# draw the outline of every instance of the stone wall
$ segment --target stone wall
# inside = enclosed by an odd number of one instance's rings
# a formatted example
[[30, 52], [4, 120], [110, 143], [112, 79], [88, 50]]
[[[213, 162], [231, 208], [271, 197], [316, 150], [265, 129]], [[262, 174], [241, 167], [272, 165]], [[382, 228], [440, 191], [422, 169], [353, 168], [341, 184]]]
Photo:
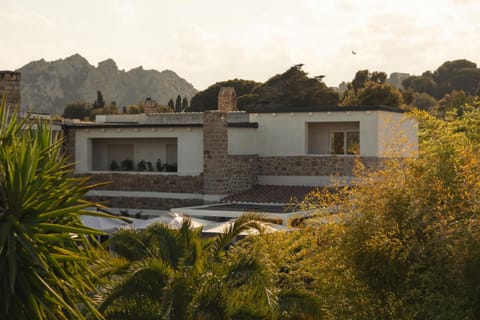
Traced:
[[199, 199], [184, 199], [162, 198], [130, 197], [122, 197], [88, 196], [84, 198], [93, 202], [100, 203], [109, 207], [116, 208], [148, 209], [157, 210], [168, 210], [172, 208], [184, 207], [200, 205], [204, 204], [203, 200]]
[[204, 194], [217, 195], [224, 195], [245, 190], [250, 188], [257, 183], [257, 155], [238, 155], [232, 156], [228, 155], [228, 150], [227, 115], [225, 112], [213, 111], [207, 111], [204, 117], [205, 120], [203, 129], [204, 137], [204, 168], [203, 172], [204, 176]]
[[15, 107], [20, 105], [20, 85], [21, 75], [19, 72], [9, 71], [0, 71], [0, 100], [4, 96], [6, 96], [6, 100], [7, 106], [11, 107]]
[[357, 160], [361, 161], [367, 167], [380, 167], [383, 161], [379, 158], [374, 157], [328, 156], [289, 156], [285, 157], [258, 157], [258, 175], [265, 176], [353, 176], [353, 169]]
[[97, 187], [96, 190], [129, 191], [163, 192], [180, 193], [191, 193], [202, 194], [203, 188], [203, 175], [193, 176], [180, 176], [173, 174], [147, 174], [137, 173], [111, 172], [109, 173], [99, 173], [77, 174], [78, 177], [85, 176], [91, 177], [90, 182], [91, 184], [106, 182], [110, 182], [109, 184]]
[[204, 176], [204, 194], [221, 195], [227, 193], [229, 181], [229, 166], [228, 147], [227, 124], [226, 112], [208, 111], [204, 113], [203, 139], [204, 149], [204, 168], [203, 172]]
[[229, 166], [230, 182], [228, 186], [228, 190], [225, 190], [227, 194], [243, 191], [251, 188], [258, 183], [257, 169], [258, 163], [257, 158], [258, 160], [258, 155], [237, 155], [233, 156], [229, 156]]

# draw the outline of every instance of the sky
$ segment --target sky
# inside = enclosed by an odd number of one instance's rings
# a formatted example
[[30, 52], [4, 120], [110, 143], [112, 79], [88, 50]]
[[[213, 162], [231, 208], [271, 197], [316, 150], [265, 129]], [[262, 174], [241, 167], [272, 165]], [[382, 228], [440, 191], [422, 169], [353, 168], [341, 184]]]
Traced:
[[43, 59], [50, 61], [65, 58], [78, 52], [93, 65], [110, 58], [115, 60], [119, 69], [129, 70], [142, 65], [143, 69], [172, 70], [201, 90], [216, 82], [237, 78], [264, 82], [274, 75], [282, 73], [292, 65], [302, 63], [310, 76], [325, 75], [324, 81], [330, 86], [336, 86], [342, 81], [351, 81], [356, 71], [367, 68], [371, 71], [398, 72], [420, 74], [426, 70], [434, 70], [447, 60], [464, 59], [480, 64], [480, 0], [399, 0], [395, 1], [383, 0], [244, 0], [240, 1], [198, 0], [84, 0], [80, 1], [62, 0], [16, 0], [2, 2], [0, 14], [0, 36], [2, 47], [0, 57], [0, 70], [14, 70], [33, 60]]

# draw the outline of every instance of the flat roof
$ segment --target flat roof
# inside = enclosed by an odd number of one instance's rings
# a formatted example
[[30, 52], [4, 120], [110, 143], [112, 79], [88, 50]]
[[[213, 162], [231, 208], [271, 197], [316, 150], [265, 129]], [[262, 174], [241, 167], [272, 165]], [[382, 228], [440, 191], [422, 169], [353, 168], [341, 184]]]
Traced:
[[253, 109], [248, 111], [248, 113], [287, 113], [294, 112], [298, 113], [309, 112], [334, 112], [357, 111], [383, 111], [399, 113], [405, 113], [406, 111], [402, 109], [389, 106], [381, 105], [376, 106], [319, 106], [297, 107], [281, 107], [274, 110], [270, 110], [260, 109], [257, 110]]
[[[126, 128], [130, 127], [134, 128], [143, 127], [149, 128], [156, 127], [156, 128], [161, 127], [203, 127], [203, 123], [149, 123], [127, 122], [115, 122], [97, 123], [93, 122], [91, 123], [66, 123], [62, 124], [62, 127], [88, 128]], [[228, 127], [245, 128], [258, 128], [258, 122], [231, 122], [233, 123], [228, 123]]]
[[277, 204], [268, 204], [230, 203], [223, 203], [221, 204], [217, 204], [207, 205], [195, 207], [190, 207], [191, 210], [200, 210], [221, 211], [246, 212], [269, 213], [292, 213], [291, 206]]

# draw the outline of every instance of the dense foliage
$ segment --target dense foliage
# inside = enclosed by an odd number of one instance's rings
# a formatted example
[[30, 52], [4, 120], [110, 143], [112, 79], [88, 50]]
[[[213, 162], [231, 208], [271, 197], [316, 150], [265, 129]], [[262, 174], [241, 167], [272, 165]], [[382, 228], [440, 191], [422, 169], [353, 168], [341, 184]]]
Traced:
[[328, 106], [336, 106], [339, 100], [338, 93], [326, 86], [322, 80], [323, 76], [309, 78], [306, 72], [302, 71], [302, 65], [294, 65], [285, 72], [274, 76], [261, 85], [254, 88], [251, 93], [239, 97], [238, 104], [248, 111], [273, 111], [285, 108], [317, 107]]
[[345, 106], [373, 106], [384, 105], [398, 108], [403, 106], [405, 102], [402, 94], [400, 90], [385, 82], [387, 77], [385, 73], [376, 71], [371, 73], [367, 70], [361, 70], [356, 73], [354, 78], [351, 83], [348, 83], [348, 89], [344, 94], [340, 105]]
[[480, 68], [474, 63], [464, 59], [458, 60], [448, 61], [444, 63], [433, 72], [427, 71], [419, 76], [412, 76], [406, 79], [402, 83], [405, 89], [417, 92], [424, 92], [438, 99], [442, 98], [447, 94], [455, 90], [461, 90], [470, 95], [477, 95], [480, 88]]
[[297, 232], [269, 235], [252, 239], [250, 245], [244, 244], [242, 249], [262, 259], [270, 266], [279, 286], [298, 287], [317, 294], [327, 312], [337, 319], [479, 319], [480, 279], [478, 272], [480, 265], [480, 112], [477, 100], [476, 105], [464, 108], [461, 114], [454, 112], [447, 113], [443, 121], [423, 112], [413, 114], [420, 122], [420, 145], [418, 157], [409, 159], [391, 158], [382, 170], [371, 172], [359, 166], [358, 173], [362, 179], [354, 186], [334, 194], [319, 191], [308, 196], [302, 205], [320, 207], [318, 218], [309, 220], [308, 227]]
[[0, 108], [0, 294], [0, 319], [83, 319], [86, 312], [95, 318], [102, 318], [94, 307], [89, 295], [95, 288], [93, 283], [94, 275], [90, 269], [90, 263], [95, 257], [92, 245], [92, 235], [97, 232], [84, 227], [79, 218], [79, 214], [88, 214], [82, 210], [91, 204], [80, 199], [92, 186], [86, 185], [85, 180], [69, 177], [71, 170], [61, 153], [61, 139], [53, 133], [49, 125], [38, 121], [18, 120], [16, 112], [10, 112], [3, 104]]
[[189, 220], [185, 221], [179, 230], [169, 229], [166, 225], [158, 224], [151, 226], [144, 231], [126, 230], [116, 233], [109, 244], [117, 256], [116, 260], [109, 257], [99, 261], [97, 267], [100, 272], [106, 275], [108, 280], [99, 295], [100, 309], [108, 319], [293, 319], [299, 319], [297, 315], [305, 316], [311, 319], [322, 319], [322, 313], [316, 298], [300, 290], [276, 288], [267, 266], [254, 256], [244, 255], [231, 255], [225, 250], [240, 233], [251, 228], [262, 228], [256, 221], [257, 216], [249, 214], [238, 218], [225, 233], [212, 238], [202, 238], [200, 229], [193, 230]]

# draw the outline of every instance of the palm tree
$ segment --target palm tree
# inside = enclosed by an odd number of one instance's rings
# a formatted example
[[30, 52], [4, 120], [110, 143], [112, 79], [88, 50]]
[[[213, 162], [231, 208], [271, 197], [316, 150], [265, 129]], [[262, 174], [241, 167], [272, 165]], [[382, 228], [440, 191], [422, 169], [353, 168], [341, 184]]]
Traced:
[[[191, 222], [187, 219], [179, 230], [173, 230], [162, 224], [152, 226], [143, 231], [131, 230], [123, 230], [114, 235], [109, 243], [115, 254], [113, 258], [108, 256], [97, 263], [97, 270], [107, 276], [107, 280], [98, 298], [100, 305], [99, 309], [107, 319], [274, 319], [321, 319], [319, 304], [314, 297], [298, 290], [282, 291], [275, 287], [273, 278], [262, 261], [253, 256], [241, 256], [229, 255], [227, 249], [241, 232], [253, 227], [261, 230], [261, 226], [258, 222], [259, 215], [247, 214], [237, 219], [225, 233], [213, 238], [202, 238], [200, 229], [191, 229]], [[309, 303], [309, 309], [302, 305], [302, 301]]]
[[70, 177], [70, 167], [61, 153], [61, 139], [53, 133], [50, 126], [39, 121], [19, 120], [16, 111], [8, 111], [3, 100], [0, 106], [0, 309], [0, 319], [84, 319], [87, 312], [95, 318], [103, 318], [94, 307], [89, 295], [95, 288], [93, 284], [93, 275], [89, 268], [90, 261], [94, 256], [92, 241], [94, 231], [84, 227], [79, 218], [85, 207], [91, 204], [81, 200], [81, 196], [93, 186], [86, 186], [85, 180]]

